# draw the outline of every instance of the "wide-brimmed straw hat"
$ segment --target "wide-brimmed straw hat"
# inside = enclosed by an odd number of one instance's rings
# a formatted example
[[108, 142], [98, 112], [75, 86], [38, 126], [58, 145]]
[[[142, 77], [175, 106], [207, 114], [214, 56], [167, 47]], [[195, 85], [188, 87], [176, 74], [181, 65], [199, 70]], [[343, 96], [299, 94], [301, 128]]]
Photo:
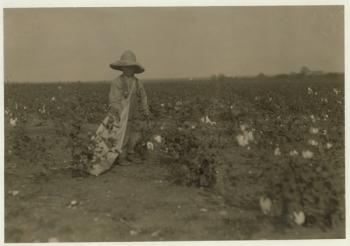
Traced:
[[135, 73], [141, 73], [145, 71], [145, 70], [142, 65], [137, 62], [135, 54], [131, 51], [130, 50], [126, 50], [121, 56], [120, 60], [110, 64], [110, 67], [117, 70], [121, 70], [122, 72], [122, 68], [127, 66], [131, 66], [135, 67]]

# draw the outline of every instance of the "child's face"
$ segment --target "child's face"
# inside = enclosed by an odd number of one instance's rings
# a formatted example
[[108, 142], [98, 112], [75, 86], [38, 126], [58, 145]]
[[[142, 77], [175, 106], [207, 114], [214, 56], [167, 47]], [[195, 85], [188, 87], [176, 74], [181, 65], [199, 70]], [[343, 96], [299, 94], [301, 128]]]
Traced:
[[123, 71], [123, 72], [126, 76], [130, 77], [134, 76], [135, 72], [135, 67], [131, 66], [127, 66], [125, 67], [124, 67], [122, 71]]

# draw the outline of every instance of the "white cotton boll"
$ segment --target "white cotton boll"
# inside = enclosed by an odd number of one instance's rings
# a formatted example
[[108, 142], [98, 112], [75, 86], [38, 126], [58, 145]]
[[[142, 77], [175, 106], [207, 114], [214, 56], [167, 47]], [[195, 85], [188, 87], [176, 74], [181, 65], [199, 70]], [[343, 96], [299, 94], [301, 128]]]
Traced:
[[78, 204], [79, 203], [75, 200], [72, 200], [70, 203], [71, 206], [74, 206]]
[[329, 149], [333, 147], [333, 144], [329, 143], [327, 143], [326, 146], [327, 149]]
[[307, 91], [308, 89], [308, 94], [313, 94], [313, 91], [310, 86], [309, 88], [308, 86]]
[[10, 118], [10, 124], [12, 127], [16, 126], [17, 122], [17, 117], [15, 118]]
[[202, 123], [205, 123], [205, 117], [201, 117], [200, 120]]
[[19, 191], [18, 190], [14, 190], [11, 192], [13, 196], [17, 196], [19, 193]]
[[154, 137], [155, 141], [160, 144], [162, 141], [162, 137], [159, 135], [158, 135]]
[[294, 222], [298, 225], [300, 225], [304, 224], [305, 220], [305, 214], [301, 211], [297, 212], [293, 211]]
[[308, 142], [309, 145], [314, 146], [318, 146], [318, 142], [317, 141], [313, 139], [309, 139]]
[[193, 125], [192, 124], [191, 129], [195, 129], [196, 127], [197, 126]]
[[326, 98], [321, 98], [321, 102], [328, 103], [328, 99]]
[[205, 118], [205, 123], [210, 123], [211, 121], [207, 115]]
[[319, 129], [314, 127], [310, 127], [309, 132], [312, 134], [318, 134], [319, 133]]
[[297, 152], [299, 151], [293, 150], [289, 152], [289, 155], [292, 156], [296, 156], [300, 153]]
[[147, 149], [150, 150], [154, 150], [154, 147], [153, 143], [148, 141], [147, 144]]
[[54, 97], [55, 96], [51, 97], [51, 101], [55, 101], [57, 99]]
[[334, 93], [337, 95], [338, 95], [340, 91], [335, 88], [333, 88]]
[[262, 210], [263, 214], [268, 214], [270, 212], [272, 205], [272, 201], [268, 198], [262, 196], [261, 198], [260, 196], [259, 202], [261, 210]]
[[280, 156], [281, 154], [280, 148], [278, 146], [274, 151], [274, 155], [276, 156]]
[[314, 156], [313, 152], [312, 152], [309, 150], [305, 150], [301, 152], [303, 153], [302, 154], [303, 158], [308, 159], [314, 158], [312, 157]]
[[211, 121], [207, 115], [205, 118], [205, 123], [210, 124], [212, 126], [216, 125], [216, 122], [215, 121]]
[[164, 107], [166, 105], [163, 103], [162, 102], [161, 107]]
[[316, 119], [314, 115], [310, 115], [310, 117], [313, 123], [317, 122], [316, 121]]
[[243, 147], [248, 145], [249, 143], [248, 138], [245, 136], [241, 134], [240, 134], [236, 136], [236, 139], [239, 145], [240, 146], [242, 146]]

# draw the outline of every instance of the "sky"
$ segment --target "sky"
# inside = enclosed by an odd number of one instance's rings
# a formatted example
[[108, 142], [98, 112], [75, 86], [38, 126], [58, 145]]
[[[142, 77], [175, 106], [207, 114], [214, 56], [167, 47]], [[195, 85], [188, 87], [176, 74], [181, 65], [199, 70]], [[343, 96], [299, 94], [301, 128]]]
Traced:
[[296, 72], [304, 65], [313, 70], [322, 70], [328, 72], [344, 72], [344, 11], [342, 6], [296, 6], [236, 7], [123, 7], [95, 8], [40, 8], [4, 9], [4, 69], [6, 81], [31, 81], [35, 82], [54, 81], [85, 81], [110, 80], [121, 73], [110, 68], [108, 64], [119, 59], [123, 51], [129, 49], [135, 52], [137, 59], [147, 70], [139, 78], [190, 78], [210, 76], [214, 74], [224, 74], [230, 76], [255, 75], [259, 73], [272, 74]]

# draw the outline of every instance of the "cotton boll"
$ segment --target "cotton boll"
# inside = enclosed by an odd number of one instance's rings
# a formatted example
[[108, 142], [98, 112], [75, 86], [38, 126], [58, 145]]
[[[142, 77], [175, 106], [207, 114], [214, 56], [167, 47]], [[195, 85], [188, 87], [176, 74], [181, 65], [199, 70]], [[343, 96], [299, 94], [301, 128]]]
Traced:
[[147, 145], [147, 149], [150, 150], [154, 151], [152, 150], [154, 150], [154, 146], [153, 143], [148, 141], [146, 145]]
[[16, 126], [17, 122], [17, 117], [15, 118], [10, 118], [10, 124], [12, 127]]
[[314, 127], [310, 127], [309, 132], [312, 134], [318, 134], [319, 130], [319, 129]]
[[215, 121], [211, 121], [207, 115], [204, 120], [204, 122], [211, 125], [212, 126], [216, 125], [216, 122]]
[[297, 212], [293, 211], [294, 222], [298, 225], [300, 225], [304, 224], [305, 220], [305, 214], [301, 211]]
[[180, 101], [177, 101], [176, 104], [176, 106], [182, 106], [184, 104]]
[[293, 150], [289, 152], [289, 155], [292, 156], [296, 156], [300, 153], [297, 152], [299, 151]]
[[309, 145], [314, 146], [318, 146], [318, 142], [317, 141], [313, 139], [309, 139], [308, 142]]
[[236, 139], [239, 145], [239, 146], [243, 147], [249, 144], [248, 138], [243, 135], [240, 134], [236, 136]]
[[308, 159], [314, 158], [312, 157], [314, 156], [313, 152], [312, 152], [309, 150], [305, 150], [301, 152], [303, 153], [302, 154], [303, 158]]
[[333, 146], [333, 144], [329, 143], [327, 143], [326, 146], [327, 149], [331, 149]]
[[268, 214], [270, 211], [272, 206], [272, 202], [269, 198], [262, 196], [261, 196], [259, 200], [260, 207], [263, 213], [264, 214]]
[[309, 88], [308, 86], [307, 91], [308, 89], [308, 94], [313, 94], [313, 91], [310, 86]]
[[160, 144], [162, 141], [162, 137], [159, 135], [158, 135], [154, 137], [155, 141]]
[[316, 119], [314, 115], [311, 115], [310, 117], [313, 123], [317, 122], [316, 121]]
[[274, 151], [274, 155], [276, 156], [280, 156], [281, 154], [280, 148], [278, 146]]

